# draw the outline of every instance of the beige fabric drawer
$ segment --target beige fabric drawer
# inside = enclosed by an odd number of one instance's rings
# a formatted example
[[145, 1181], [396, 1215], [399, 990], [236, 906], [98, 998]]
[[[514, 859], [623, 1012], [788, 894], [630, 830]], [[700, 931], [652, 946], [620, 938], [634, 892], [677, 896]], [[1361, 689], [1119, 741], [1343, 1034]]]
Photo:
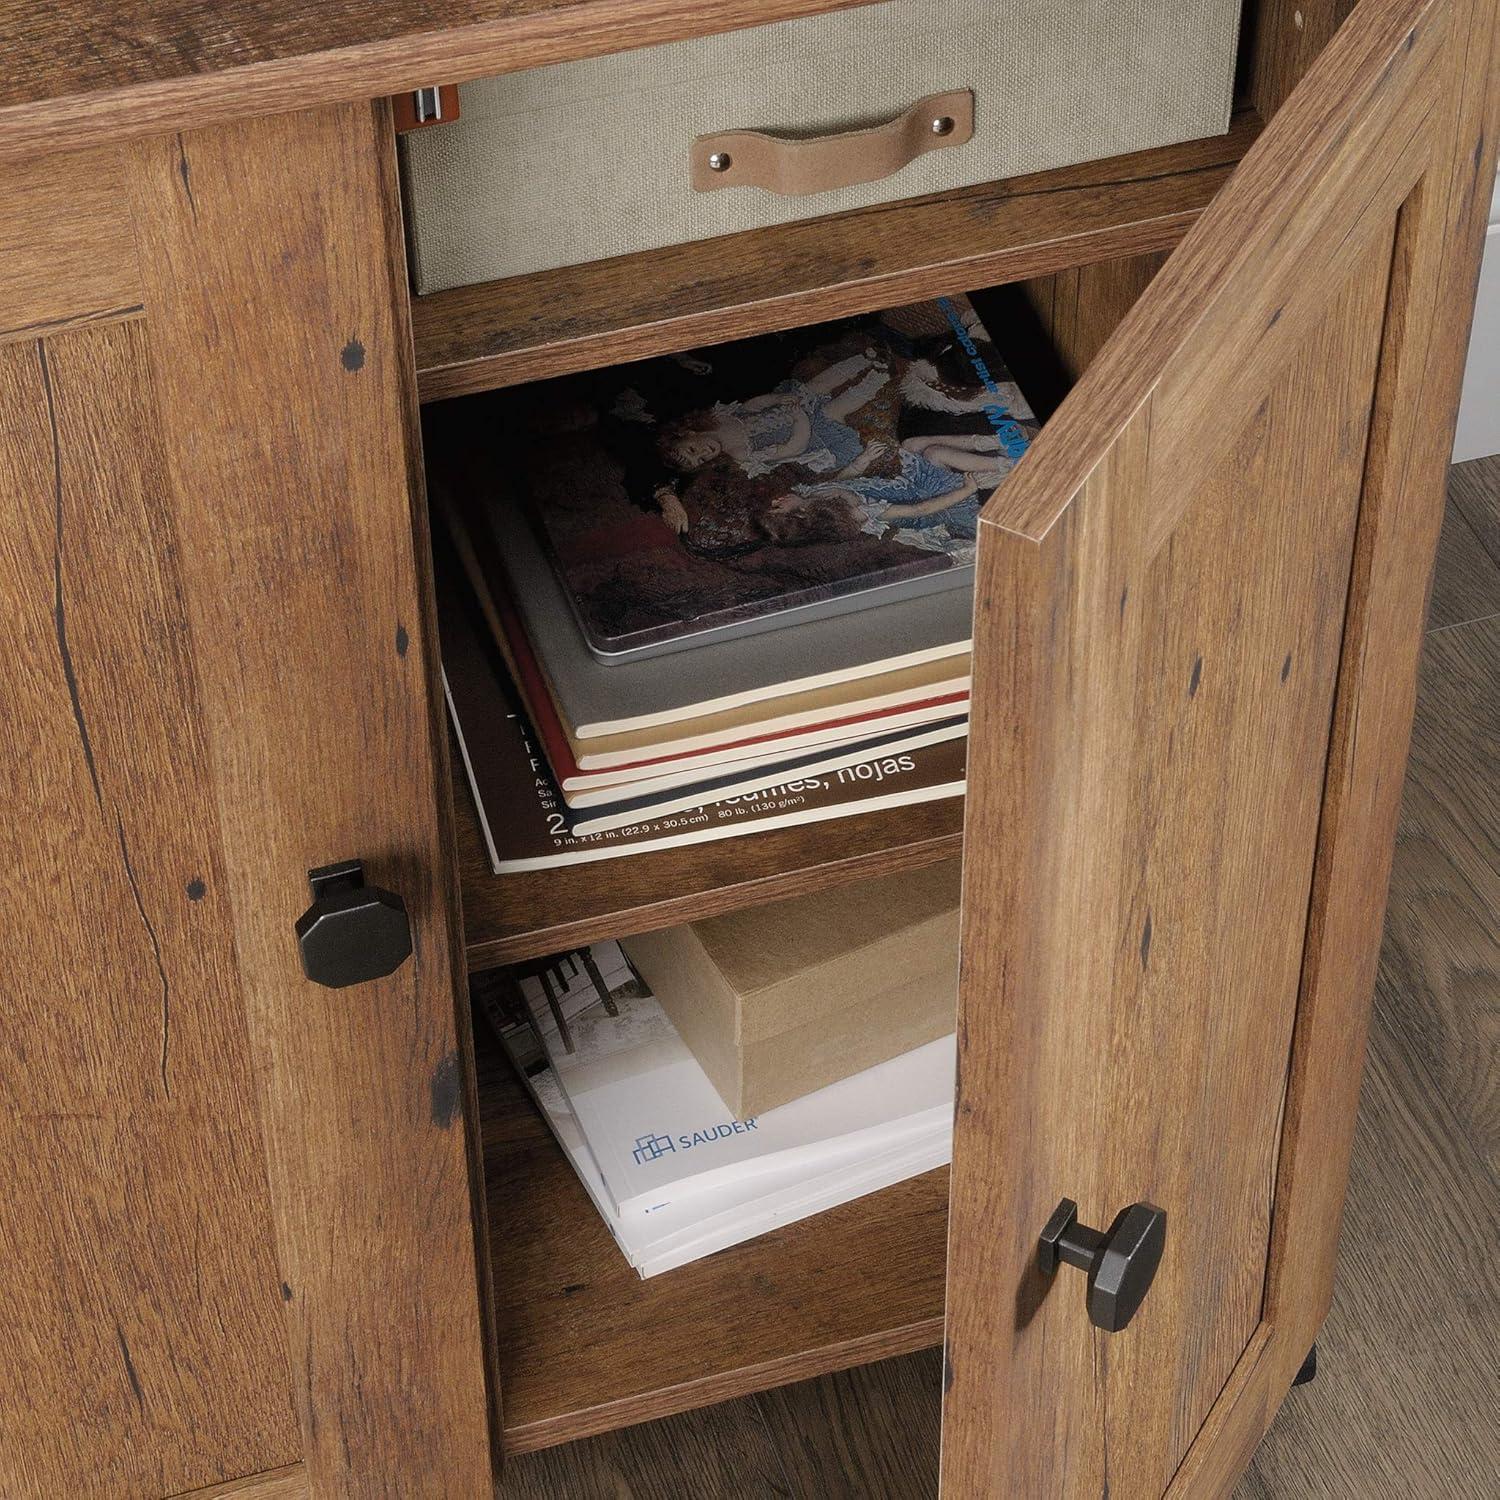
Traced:
[[[471, 82], [460, 86], [461, 118], [401, 138], [415, 287], [426, 292], [782, 223], [1224, 132], [1229, 124], [1240, 0], [893, 0], [851, 10]], [[976, 130], [967, 143], [920, 156], [888, 178], [795, 198], [752, 187], [696, 193], [689, 183], [689, 152], [696, 137], [733, 128], [816, 135], [884, 122], [931, 93], [972, 89]]]

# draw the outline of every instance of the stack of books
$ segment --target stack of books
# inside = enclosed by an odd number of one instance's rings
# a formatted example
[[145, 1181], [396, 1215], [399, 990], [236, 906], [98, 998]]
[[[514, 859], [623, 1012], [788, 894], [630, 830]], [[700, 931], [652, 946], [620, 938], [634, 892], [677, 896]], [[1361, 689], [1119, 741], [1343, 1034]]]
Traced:
[[608, 858], [962, 794], [968, 717], [973, 571], [979, 509], [1035, 436], [1034, 416], [968, 299], [955, 297], [448, 403], [434, 420], [459, 425], [431, 441], [452, 463], [433, 477], [433, 497], [472, 591], [466, 604], [447, 586], [443, 637], [448, 699], [496, 873]]
[[622, 1252], [643, 1278], [653, 1276], [944, 1164], [951, 1159], [955, 1058], [952, 1033], [757, 1116], [734, 1118], [660, 1004], [613, 941], [555, 957], [518, 974], [492, 975], [475, 986], [489, 1020]]

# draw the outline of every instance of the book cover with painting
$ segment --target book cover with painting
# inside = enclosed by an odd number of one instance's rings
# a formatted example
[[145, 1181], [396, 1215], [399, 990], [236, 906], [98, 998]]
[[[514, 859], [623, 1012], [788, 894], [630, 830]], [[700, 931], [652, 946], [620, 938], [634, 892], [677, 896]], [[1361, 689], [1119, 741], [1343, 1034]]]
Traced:
[[873, 589], [894, 597], [971, 584], [979, 510], [1032, 440], [1037, 423], [969, 300], [958, 296], [541, 383], [491, 397], [492, 506], [522, 505], [536, 530], [591, 651], [607, 660], [701, 644], [706, 632], [749, 633], [859, 606]]
[[476, 623], [454, 602], [451, 591], [439, 590], [444, 681], [460, 763], [465, 769], [491, 869], [500, 875], [617, 858], [961, 796], [965, 788], [966, 718], [878, 736], [853, 747], [831, 746], [805, 753], [800, 761], [720, 770], [705, 783], [668, 792], [636, 787], [629, 802], [581, 816], [567, 806], [526, 723], [513, 702], [503, 669], [484, 647]]

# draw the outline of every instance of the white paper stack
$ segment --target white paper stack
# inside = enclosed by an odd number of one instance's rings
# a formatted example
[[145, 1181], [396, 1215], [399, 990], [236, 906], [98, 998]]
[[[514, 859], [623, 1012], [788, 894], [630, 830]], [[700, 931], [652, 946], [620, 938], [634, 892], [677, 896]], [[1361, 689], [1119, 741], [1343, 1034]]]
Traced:
[[952, 1142], [954, 1039], [948, 1036], [751, 1120], [735, 1121], [658, 1003], [632, 971], [617, 944], [609, 941], [590, 950], [609, 1003], [582, 965], [563, 963], [545, 978], [528, 977], [520, 984], [532, 1024], [500, 1024], [501, 1039], [622, 1250], [642, 1276], [651, 1276], [949, 1162]]

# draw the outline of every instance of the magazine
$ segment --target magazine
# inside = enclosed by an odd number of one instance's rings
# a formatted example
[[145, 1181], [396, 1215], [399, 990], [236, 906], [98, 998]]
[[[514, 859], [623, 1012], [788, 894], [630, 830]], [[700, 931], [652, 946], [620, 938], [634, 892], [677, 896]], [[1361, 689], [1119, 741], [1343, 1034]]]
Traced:
[[866, 740], [816, 746], [773, 763], [727, 763], [687, 787], [645, 781], [607, 790], [616, 794], [605, 801], [603, 792], [583, 795], [604, 801], [598, 807], [587, 801], [568, 807], [568, 830], [575, 837], [627, 828], [723, 802], [732, 804], [764, 793], [841, 775], [855, 783], [868, 774], [859, 768], [874, 763], [897, 764], [910, 754], [933, 746], [967, 739], [969, 720], [965, 717], [915, 725]]
[[[504, 1005], [490, 988], [479, 994], [494, 1032], [629, 1264], [645, 1279], [946, 1164], [951, 1158], [951, 1115], [934, 1128], [903, 1135], [895, 1145], [872, 1150], [866, 1141], [830, 1143], [815, 1163], [799, 1158], [752, 1174], [730, 1176], [671, 1202], [623, 1212], [614, 1206], [588, 1140], [526, 1014], [525, 1004]], [[570, 955], [558, 958], [559, 969], [579, 970]]]
[[492, 503], [506, 507], [519, 492], [591, 652], [605, 659], [701, 644], [705, 632], [746, 633], [860, 606], [873, 588], [898, 596], [971, 584], [979, 510], [1036, 435], [1035, 419], [969, 300], [958, 296], [518, 388], [492, 398], [492, 444], [513, 482]]
[[721, 799], [651, 816], [649, 820], [589, 833], [573, 832], [571, 815], [526, 724], [504, 686], [503, 671], [482, 648], [462, 612], [447, 611], [443, 619], [444, 685], [460, 756], [467, 775], [492, 869], [500, 874], [595, 861], [733, 837], [919, 802], [963, 795], [968, 721], [922, 726], [916, 748], [879, 747], [855, 764], [839, 764], [829, 748], [829, 766], [728, 796], [723, 787], [706, 787], [699, 796]]
[[748, 1120], [734, 1119], [653, 993], [632, 969], [616, 941], [595, 944], [518, 980], [521, 995], [553, 1072], [600, 1168], [607, 1197], [617, 1212], [653, 1213], [711, 1188], [796, 1164], [811, 1173], [826, 1165], [830, 1151], [869, 1154], [911, 1145], [920, 1136], [943, 1136], [952, 1127], [954, 1039], [951, 1034]]

